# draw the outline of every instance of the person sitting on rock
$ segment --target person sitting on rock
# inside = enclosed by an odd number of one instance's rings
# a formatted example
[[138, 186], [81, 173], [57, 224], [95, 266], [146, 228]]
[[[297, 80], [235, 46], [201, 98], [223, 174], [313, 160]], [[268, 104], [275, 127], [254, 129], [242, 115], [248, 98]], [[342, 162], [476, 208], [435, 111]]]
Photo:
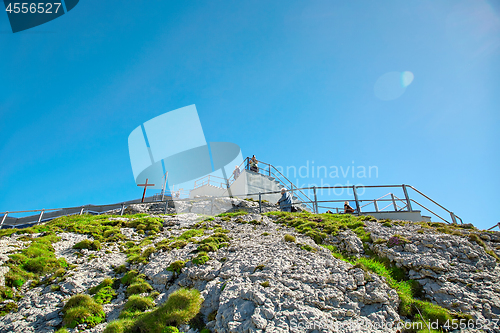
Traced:
[[354, 213], [354, 209], [350, 206], [348, 201], [345, 201], [344, 206], [344, 213], [350, 214]]
[[281, 211], [286, 212], [291, 212], [292, 203], [292, 199], [290, 193], [286, 191], [287, 190], [283, 188], [281, 191], [282, 196], [281, 197], [278, 201], [277, 204], [279, 204], [280, 208]]
[[255, 156], [256, 155], [253, 155], [249, 162], [250, 167], [250, 171], [252, 171], [258, 173], [258, 162]]

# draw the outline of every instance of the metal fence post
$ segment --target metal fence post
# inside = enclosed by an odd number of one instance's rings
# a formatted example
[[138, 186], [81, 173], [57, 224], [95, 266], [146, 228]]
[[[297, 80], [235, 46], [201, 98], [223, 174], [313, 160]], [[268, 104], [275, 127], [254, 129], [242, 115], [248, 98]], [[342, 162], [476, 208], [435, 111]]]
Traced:
[[84, 210], [84, 206], [82, 206], [80, 211], [79, 215], [82, 215]]
[[407, 191], [406, 186], [404, 183], [402, 186], [406, 201], [407, 201], [407, 208], [409, 212], [413, 212], [410, 199]]
[[212, 197], [211, 200], [211, 215], [213, 215], [214, 201], [214, 197]]
[[7, 212], [9, 211], [5, 212], [1, 222], [0, 225], [0, 229], [1, 229], [4, 223], [9, 212]]
[[164, 214], [167, 214], [168, 204], [168, 200], [169, 202], [168, 198], [165, 202]]
[[314, 185], [313, 189], [314, 195], [314, 205], [315, 213], [318, 214], [318, 210], [317, 197], [316, 188]]
[[393, 204], [394, 207], [394, 211], [398, 211], [397, 205], [395, 199], [394, 195], [395, 194], [391, 193], [391, 197]]
[[122, 216], [124, 213], [125, 205], [123, 202], [121, 205], [121, 211], [120, 215]]
[[37, 223], [37, 226], [41, 221], [42, 217], [44, 213], [44, 209], [42, 209], [39, 216]]
[[374, 200], [374, 205], [376, 213], [377, 212], [379, 212], [378, 205], [376, 200]]
[[261, 196], [261, 192], [259, 192], [259, 213], [262, 213], [262, 209]]
[[353, 192], [353, 193], [356, 205], [356, 209], [359, 215], [361, 212], [360, 206], [357, 193], [356, 188], [356, 186], [354, 185], [352, 186]]
[[456, 217], [455, 219], [455, 214], [452, 212], [450, 212], [450, 214], [452, 221], [453, 224], [457, 224]]

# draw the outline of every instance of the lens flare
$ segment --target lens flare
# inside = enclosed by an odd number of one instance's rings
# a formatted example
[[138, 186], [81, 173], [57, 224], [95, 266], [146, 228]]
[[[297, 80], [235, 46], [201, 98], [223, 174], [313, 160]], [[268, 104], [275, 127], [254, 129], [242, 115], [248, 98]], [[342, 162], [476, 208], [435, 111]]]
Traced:
[[403, 87], [405, 87], [409, 86], [412, 82], [414, 78], [414, 74], [413, 73], [409, 71], [406, 71], [401, 74], [401, 82]]
[[380, 76], [375, 83], [374, 88], [374, 93], [377, 98], [381, 100], [386, 101], [393, 100], [399, 98], [405, 92], [407, 87], [413, 82], [414, 76], [412, 72], [408, 71], [400, 72], [395, 71], [386, 73]]

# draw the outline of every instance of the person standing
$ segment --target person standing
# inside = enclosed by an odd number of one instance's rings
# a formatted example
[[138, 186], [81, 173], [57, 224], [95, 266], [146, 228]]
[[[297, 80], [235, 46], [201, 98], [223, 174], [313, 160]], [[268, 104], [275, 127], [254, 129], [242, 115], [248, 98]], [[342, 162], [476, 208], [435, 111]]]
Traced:
[[249, 162], [250, 166], [250, 170], [254, 172], [258, 173], [258, 162], [255, 156], [256, 155], [253, 155]]
[[284, 212], [291, 212], [292, 204], [292, 199], [290, 193], [286, 191], [287, 190], [283, 188], [281, 191], [282, 196], [281, 197], [278, 201], [277, 204], [281, 205], [280, 206], [280, 210]]
[[238, 165], [236, 165], [234, 170], [233, 173], [234, 180], [236, 180], [240, 174], [241, 173]]

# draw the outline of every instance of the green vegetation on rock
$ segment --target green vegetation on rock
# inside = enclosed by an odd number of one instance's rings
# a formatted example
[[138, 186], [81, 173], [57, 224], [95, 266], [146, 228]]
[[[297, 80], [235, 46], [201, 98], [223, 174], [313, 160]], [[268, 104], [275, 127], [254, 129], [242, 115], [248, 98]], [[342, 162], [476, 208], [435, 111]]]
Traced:
[[73, 328], [80, 324], [87, 324], [90, 328], [104, 321], [105, 317], [105, 314], [101, 305], [88, 295], [78, 294], [69, 299], [66, 303], [62, 311], [64, 315], [63, 318], [63, 324], [68, 327]]
[[[198, 315], [203, 301], [198, 291], [194, 289], [180, 289], [170, 294], [167, 300], [164, 304], [150, 312], [143, 313], [134, 318], [124, 318], [109, 323], [104, 331], [106, 333], [130, 333], [134, 332], [151, 333], [156, 333], [169, 332], [167, 329], [175, 331], [175, 327], [187, 323]], [[130, 305], [125, 311], [136, 308], [147, 307], [152, 304], [143, 298], [131, 296], [126, 304]]]

